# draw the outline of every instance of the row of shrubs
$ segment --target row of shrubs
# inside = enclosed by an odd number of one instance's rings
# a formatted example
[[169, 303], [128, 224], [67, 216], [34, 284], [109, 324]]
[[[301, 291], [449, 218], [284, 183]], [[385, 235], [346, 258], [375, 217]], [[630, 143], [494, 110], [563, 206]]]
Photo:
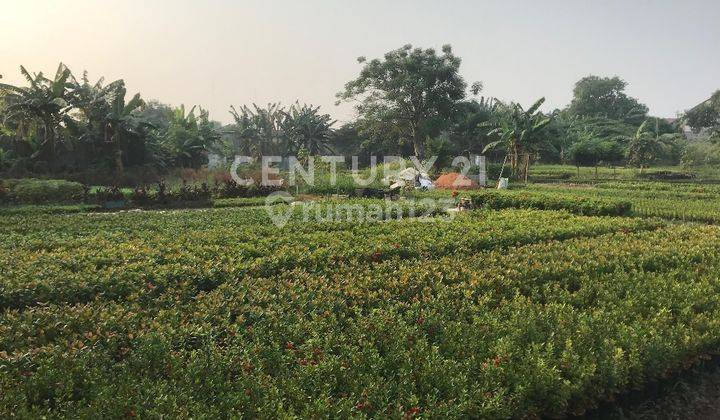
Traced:
[[88, 186], [77, 182], [61, 180], [19, 179], [0, 181], [0, 203], [25, 204], [93, 203], [102, 204], [113, 202], [123, 202], [138, 206], [169, 205], [187, 203], [197, 203], [208, 202], [214, 198], [245, 198], [266, 196], [273, 192], [282, 190], [278, 187], [251, 185], [247, 186], [240, 185], [231, 180], [215, 183], [212, 187], [206, 183], [191, 185], [185, 183], [177, 189], [170, 189], [164, 181], [159, 181], [154, 187], [138, 186], [131, 190], [115, 187], [102, 187], [95, 190]]
[[476, 207], [495, 209], [512, 208], [522, 208], [546, 210], [564, 210], [576, 214], [592, 216], [621, 216], [630, 214], [632, 206], [630, 201], [600, 198], [590, 198], [557, 193], [516, 190], [485, 190], [471, 195], [472, 204]]
[[560, 418], [668, 374], [718, 349], [720, 338], [717, 276], [720, 271], [719, 228], [676, 225], [659, 229], [640, 229], [648, 220], [580, 217], [554, 212], [530, 211], [489, 211], [486, 218], [463, 215], [448, 223], [395, 222], [368, 224], [290, 224], [280, 230], [270, 224], [264, 211], [250, 211], [242, 218], [223, 212], [126, 215], [115, 218], [45, 218], [23, 226], [0, 220], [10, 234], [0, 235], [0, 244], [10, 251], [0, 255], [2, 293], [9, 303], [26, 302], [26, 307], [4, 312], [0, 340], [0, 408], [0, 417], [224, 417], [376, 418]]

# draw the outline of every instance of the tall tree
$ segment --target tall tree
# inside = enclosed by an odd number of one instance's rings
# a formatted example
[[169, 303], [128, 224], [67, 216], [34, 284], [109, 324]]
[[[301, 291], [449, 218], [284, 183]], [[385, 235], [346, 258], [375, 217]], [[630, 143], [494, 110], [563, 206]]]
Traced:
[[443, 46], [441, 56], [433, 49], [413, 48], [410, 44], [386, 53], [383, 59], [375, 59], [368, 61], [363, 57], [358, 58], [358, 62], [364, 65], [358, 77], [345, 85], [345, 90], [337, 94], [339, 101], [358, 100], [356, 107], [361, 119], [368, 122], [393, 127], [403, 140], [411, 141], [415, 155], [423, 157], [426, 139], [441, 129], [441, 125], [447, 120], [457, 102], [465, 97], [466, 84], [459, 73], [461, 59], [454, 55], [450, 45]]
[[576, 83], [573, 92], [573, 98], [568, 108], [569, 114], [584, 117], [602, 117], [625, 122], [638, 126], [646, 117], [649, 108], [636, 99], [628, 96], [625, 92], [628, 83], [618, 77], [601, 77], [592, 75], [583, 78]]

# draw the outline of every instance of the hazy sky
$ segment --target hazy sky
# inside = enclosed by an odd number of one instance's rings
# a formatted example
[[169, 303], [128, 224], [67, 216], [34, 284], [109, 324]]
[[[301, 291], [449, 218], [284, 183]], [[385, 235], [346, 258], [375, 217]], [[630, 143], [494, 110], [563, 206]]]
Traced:
[[5, 83], [20, 83], [19, 64], [33, 71], [53, 72], [61, 60], [80, 76], [85, 68], [93, 80], [105, 75], [107, 81], [124, 77], [131, 94], [139, 90], [146, 99], [155, 98], [174, 105], [202, 105], [210, 110], [212, 119], [229, 122], [228, 105], [299, 101], [319, 105], [341, 121], [353, 118], [350, 105], [334, 106], [334, 94], [359, 72], [358, 55], [373, 58], [405, 44], [438, 48], [448, 42], [462, 59], [461, 72], [468, 83], [483, 81], [486, 95], [527, 103], [546, 95], [548, 110], [568, 104], [574, 82], [588, 74], [622, 76], [629, 84], [628, 92], [648, 105], [652, 114], [669, 117], [702, 101], [720, 86], [720, 0], [474, 1], [411, 1], [289, 0], [285, 1], [175, 0], [86, 0], [66, 1], [0, 0], [0, 73]]

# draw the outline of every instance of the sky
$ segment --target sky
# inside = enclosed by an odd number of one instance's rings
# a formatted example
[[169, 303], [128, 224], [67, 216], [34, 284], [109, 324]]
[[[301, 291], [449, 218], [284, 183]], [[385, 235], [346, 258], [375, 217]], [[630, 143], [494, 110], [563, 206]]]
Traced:
[[202, 105], [216, 121], [230, 122], [229, 105], [305, 102], [317, 105], [341, 122], [354, 119], [352, 104], [335, 105], [335, 94], [360, 72], [359, 55], [374, 59], [405, 44], [440, 50], [443, 44], [452, 44], [454, 53], [463, 59], [460, 71], [467, 82], [482, 81], [485, 95], [527, 104], [546, 96], [545, 111], [566, 106], [571, 99], [574, 82], [587, 75], [619, 76], [628, 82], [627, 92], [649, 106], [651, 115], [670, 117], [703, 101], [720, 86], [720, 0], [546, 0], [542, 1], [308, 0], [193, 0], [0, 0], [0, 71], [4, 83], [21, 84], [20, 64], [32, 72], [53, 73], [61, 61], [78, 75], [87, 70], [92, 81], [104, 76], [106, 80], [125, 79], [130, 95], [140, 91], [144, 99], [156, 99], [172, 105]]

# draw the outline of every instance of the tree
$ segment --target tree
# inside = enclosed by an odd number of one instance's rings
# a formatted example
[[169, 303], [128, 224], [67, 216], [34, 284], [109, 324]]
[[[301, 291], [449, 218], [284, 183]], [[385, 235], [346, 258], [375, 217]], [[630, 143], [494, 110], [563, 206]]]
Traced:
[[332, 127], [336, 121], [331, 119], [330, 115], [319, 113], [320, 106], [315, 107], [305, 104], [301, 105], [296, 102], [286, 113], [286, 117], [283, 122], [284, 131], [288, 137], [290, 145], [295, 154], [302, 148], [307, 151], [310, 155], [317, 155], [328, 152], [331, 152], [330, 141], [332, 133]]
[[196, 168], [206, 161], [206, 151], [216, 142], [220, 140], [220, 135], [209, 119], [209, 112], [199, 107], [199, 116], [195, 116], [195, 106], [186, 113], [184, 105], [180, 105], [174, 112], [167, 128], [161, 135], [161, 141], [171, 163], [175, 166]]
[[657, 133], [652, 133], [650, 127], [649, 120], [646, 120], [640, 125], [635, 134], [630, 140], [628, 146], [626, 154], [629, 166], [639, 167], [642, 174], [643, 169], [653, 163], [662, 151], [663, 143]]
[[71, 85], [68, 81], [72, 73], [64, 64], [60, 63], [53, 79], [46, 78], [42, 72], [32, 75], [21, 65], [20, 70], [29, 83], [28, 87], [18, 87], [6, 84], [0, 84], [0, 91], [2, 91], [5, 104], [5, 121], [14, 123], [16, 127], [15, 132], [20, 137], [33, 130], [42, 132], [42, 141], [41, 146], [31, 157], [36, 158], [43, 154], [45, 159], [52, 164], [55, 159], [57, 135], [62, 123], [69, 119], [68, 113], [72, 107], [68, 102]]
[[[545, 127], [552, 121], [552, 117], [547, 117], [538, 110], [546, 98], [541, 98], [525, 111], [520, 104], [512, 103], [502, 106], [502, 110], [499, 114], [499, 120], [493, 130], [489, 132], [489, 136], [498, 135], [500, 139], [489, 143], [482, 152], [486, 152], [503, 145], [507, 152], [514, 177], [523, 177], [527, 183], [530, 160], [530, 154], [538, 151], [543, 145], [544, 137], [540, 135]], [[522, 170], [520, 171], [520, 156], [526, 157]]]
[[288, 153], [288, 140], [283, 126], [286, 115], [285, 109], [278, 103], [273, 103], [262, 109], [253, 103], [251, 108], [243, 105], [239, 111], [232, 105], [230, 111], [236, 123], [233, 131], [236, 136], [236, 151], [250, 156], [257, 157], [264, 155], [283, 155]]
[[357, 100], [356, 108], [361, 119], [369, 123], [392, 127], [401, 139], [412, 143], [415, 155], [423, 158], [426, 139], [442, 129], [457, 102], [465, 97], [466, 84], [459, 74], [461, 59], [455, 56], [450, 45], [443, 46], [441, 55], [437, 55], [434, 49], [414, 48], [409, 44], [398, 49], [386, 53], [383, 59], [374, 59], [368, 62], [364, 57], [358, 58], [358, 62], [364, 65], [358, 77], [345, 85], [345, 89], [337, 95], [340, 101]]
[[688, 126], [697, 131], [704, 129], [708, 129], [711, 138], [715, 140], [720, 139], [720, 90], [718, 90], [709, 99], [685, 113], [683, 119]]
[[481, 153], [485, 146], [490, 140], [488, 134], [492, 128], [487, 123], [496, 119], [501, 104], [493, 98], [480, 97], [479, 100], [475, 99], [458, 102], [452, 115], [450, 125], [448, 129], [449, 137], [450, 141], [455, 145], [458, 152], [465, 153]]
[[[90, 161], [104, 157], [102, 152], [109, 147], [109, 143], [106, 137], [107, 123], [107, 118], [112, 112], [111, 103], [118, 93], [117, 89], [124, 89], [124, 80], [118, 80], [105, 85], [103, 77], [93, 84], [89, 80], [88, 75], [85, 71], [80, 81], [71, 76], [72, 92], [70, 99], [73, 108], [71, 114], [73, 118], [66, 123], [69, 129], [69, 137], [73, 139], [78, 143], [83, 145], [82, 150], [85, 152], [81, 163], [86, 164]], [[76, 155], [83, 155], [80, 150]]]
[[645, 118], [648, 111], [647, 107], [636, 99], [626, 95], [625, 90], [627, 83], [618, 77], [600, 77], [592, 75], [583, 78], [576, 83], [573, 92], [573, 98], [568, 108], [569, 114], [584, 117], [601, 117], [625, 122], [638, 126]]
[[593, 138], [587, 138], [572, 145], [569, 150], [570, 160], [577, 166], [592, 166], [597, 167], [600, 163], [613, 164], [619, 163], [624, 158], [625, 152], [623, 144], [616, 140], [611, 139]]
[[125, 101], [126, 89], [123, 82], [121, 85], [117, 86], [112, 95], [109, 112], [106, 116], [104, 125], [105, 141], [111, 146], [116, 175], [120, 176], [124, 173], [123, 154], [123, 149], [127, 141], [132, 138], [142, 136], [145, 128], [149, 128], [149, 124], [137, 116], [137, 112], [144, 104], [139, 93], [135, 94], [131, 100], [126, 103]]

